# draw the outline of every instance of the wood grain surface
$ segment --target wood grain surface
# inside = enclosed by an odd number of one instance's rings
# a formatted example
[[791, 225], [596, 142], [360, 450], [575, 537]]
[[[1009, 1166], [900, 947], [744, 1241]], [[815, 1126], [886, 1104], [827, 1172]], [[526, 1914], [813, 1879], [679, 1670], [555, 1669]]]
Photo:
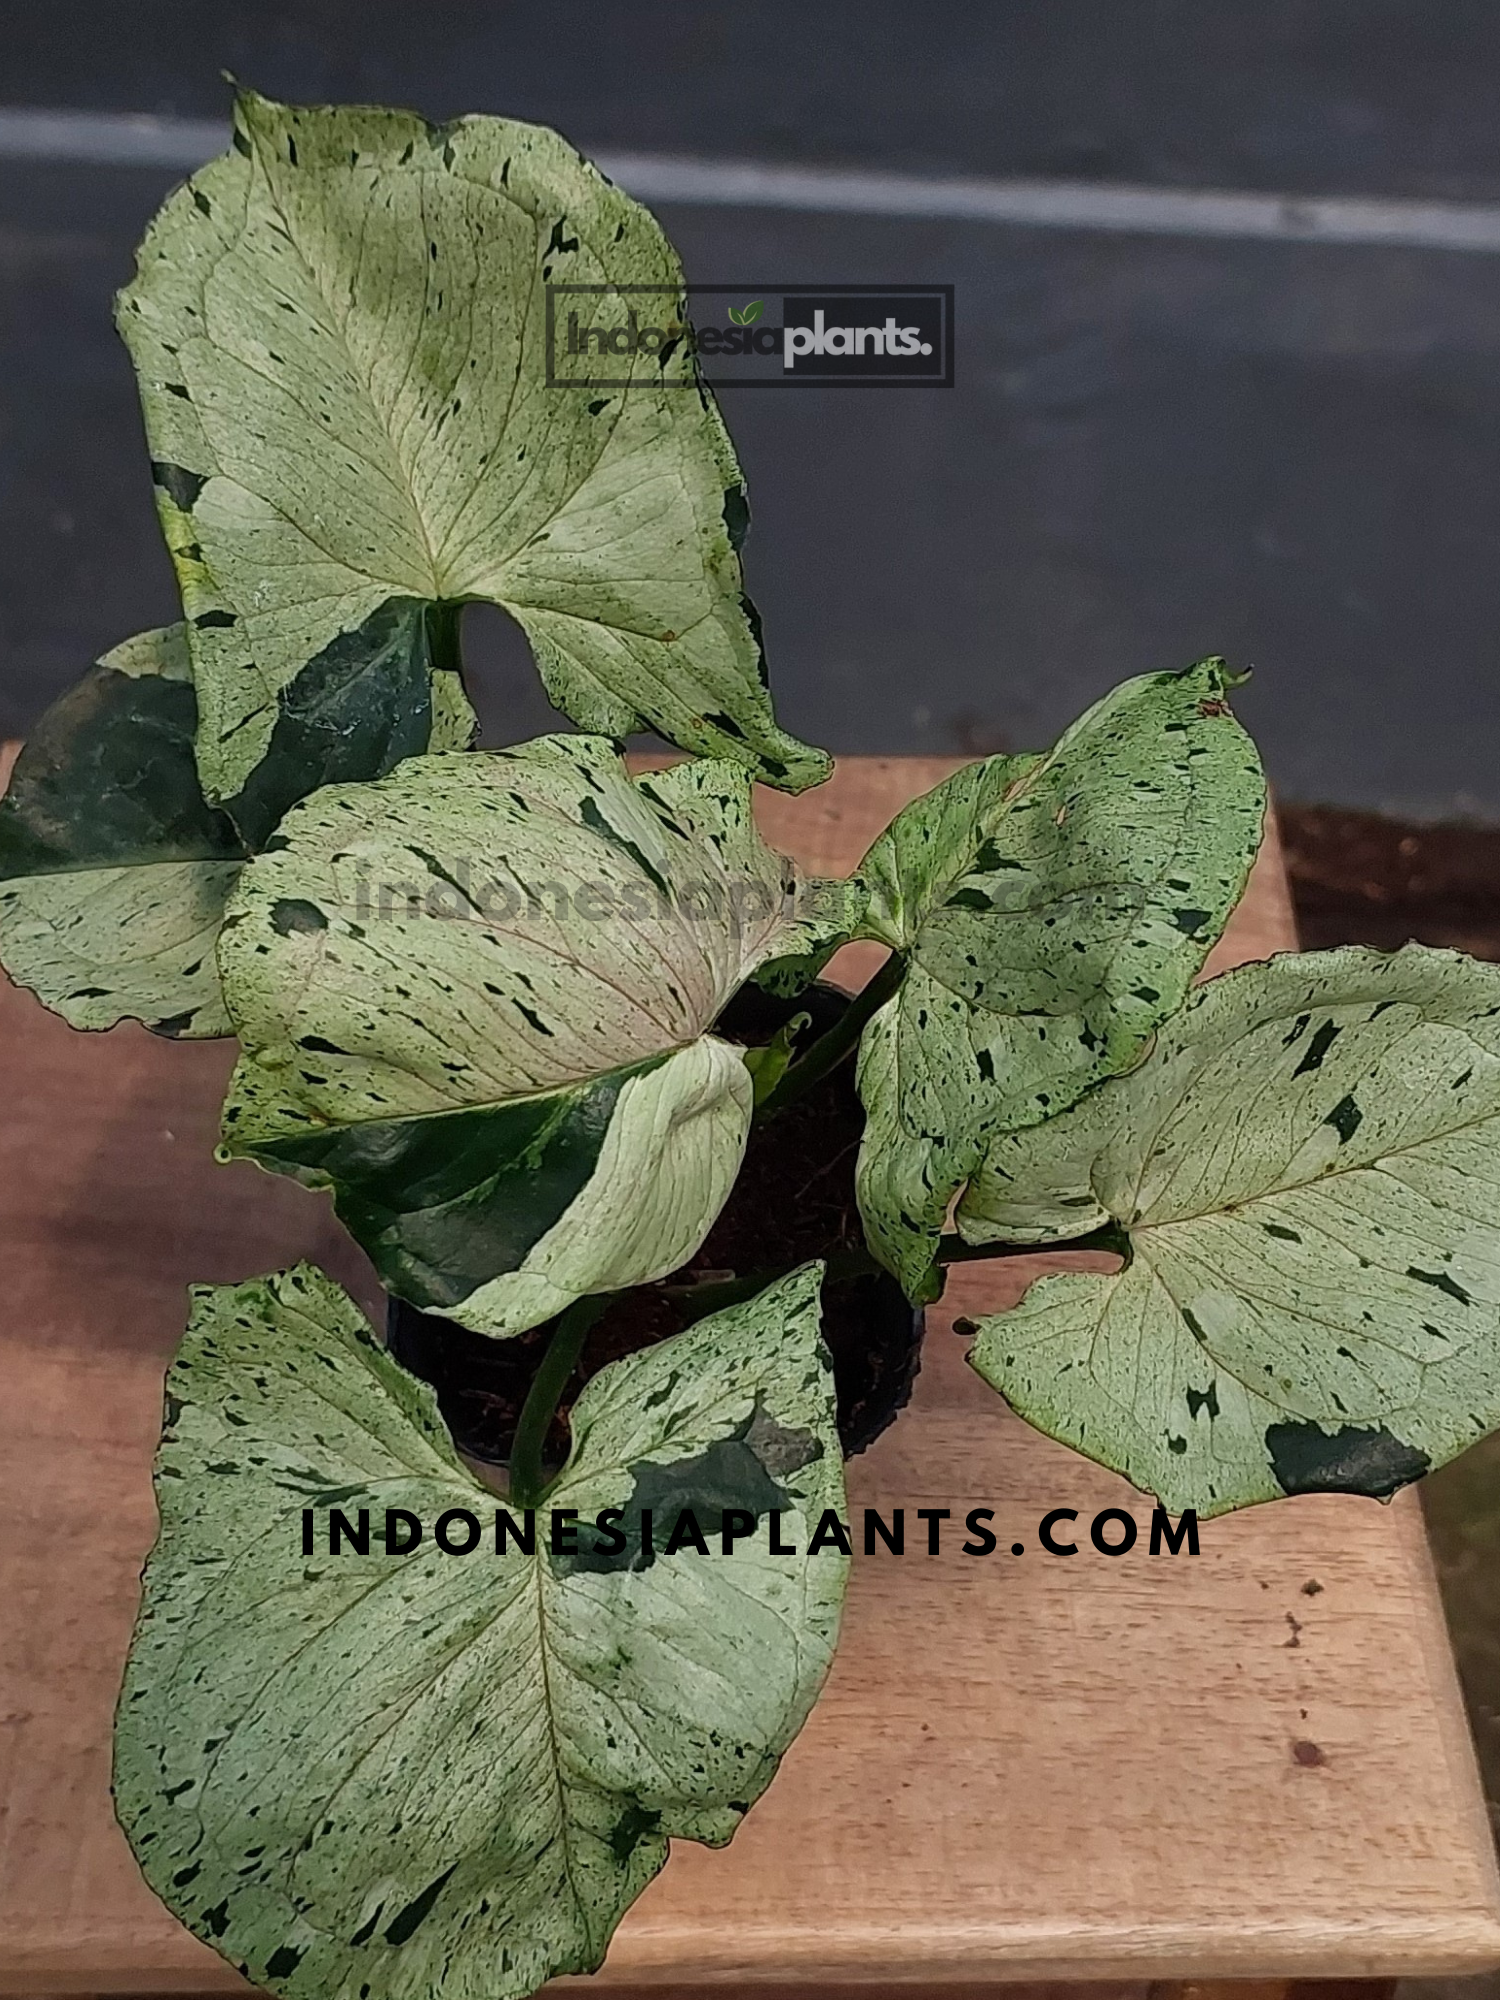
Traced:
[[[1021, 1424], [967, 1368], [952, 1317], [1008, 1304], [1043, 1262], [963, 1267], [929, 1324], [923, 1371], [909, 1411], [851, 1471], [851, 1507], [906, 1508], [909, 1553], [857, 1558], [842, 1643], [826, 1692], [775, 1782], [726, 1851], [683, 1844], [623, 1923], [597, 1986], [749, 1984], [762, 1988], [950, 1982], [954, 1995], [994, 1981], [1105, 1981], [1115, 1996], [1143, 1996], [1148, 1979], [1350, 1978], [1483, 1970], [1500, 1963], [1500, 1887], [1416, 1504], [1315, 1495], [1206, 1525], [1196, 1557], [1096, 1554], [1086, 1524], [1106, 1505], [1149, 1519], [1149, 1501]], [[332, 1222], [326, 1200], [247, 1166], [209, 1163], [228, 1048], [172, 1046], [129, 1027], [95, 1038], [73, 1034], [20, 992], [0, 989], [0, 1202], [8, 1283], [0, 1342], [0, 1992], [221, 1993], [246, 1990], [146, 1890], [110, 1814], [109, 1720], [154, 1517], [149, 1478], [164, 1367], [182, 1326], [189, 1281], [233, 1280], [312, 1256], [375, 1305], [372, 1277]], [[818, 794], [763, 800], [766, 831], [822, 872], [848, 872], [883, 821], [955, 760], [850, 759]], [[1293, 941], [1285, 885], [1269, 848], [1218, 961], [1265, 954]], [[1055, 1506], [1080, 1510], [1079, 1554], [1063, 1561], [1040, 1553], [1035, 1526]], [[959, 1552], [964, 1512], [993, 1506], [1000, 1551], [979, 1560]], [[941, 1554], [926, 1556], [917, 1507], [949, 1507]]]

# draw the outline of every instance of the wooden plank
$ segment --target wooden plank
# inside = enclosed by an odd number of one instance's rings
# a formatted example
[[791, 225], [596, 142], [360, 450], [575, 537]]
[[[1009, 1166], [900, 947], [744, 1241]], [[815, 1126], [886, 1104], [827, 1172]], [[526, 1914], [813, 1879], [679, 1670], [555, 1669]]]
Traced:
[[[1093, 1980], [1140, 2000], [1145, 1980], [1352, 1978], [1483, 1970], [1500, 1963], [1500, 1888], [1416, 1505], [1315, 1495], [1206, 1526], [1199, 1558], [1081, 1553], [1066, 1562], [1038, 1553], [1035, 1523], [1050, 1507], [1150, 1509], [1127, 1486], [1025, 1428], [967, 1369], [950, 1320], [1014, 1298], [1031, 1264], [964, 1268], [932, 1322], [914, 1405], [850, 1474], [854, 1508], [924, 1507], [995, 1507], [1000, 1554], [857, 1558], [844, 1636], [827, 1691], [775, 1783], [725, 1852], [685, 1844], [625, 1920], [598, 1985], [809, 1987], [925, 1982]], [[231, 1993], [242, 1983], [164, 1913], [142, 1883], [108, 1809], [108, 1724], [153, 1515], [148, 1476], [164, 1364], [180, 1330], [188, 1280], [231, 1280], [311, 1255], [373, 1302], [371, 1278], [330, 1222], [325, 1201], [243, 1165], [206, 1171], [227, 1050], [166, 1045], [132, 1028], [81, 1038], [9, 988], [0, 993], [6, 1115], [0, 1126], [0, 1208], [6, 1216], [8, 1297], [0, 1351], [0, 1992]], [[846, 872], [890, 814], [952, 762], [851, 759], [810, 799], [764, 801], [767, 829], [821, 872]], [[1248, 957], [1292, 942], [1284, 882], [1266, 857], [1223, 951]]]

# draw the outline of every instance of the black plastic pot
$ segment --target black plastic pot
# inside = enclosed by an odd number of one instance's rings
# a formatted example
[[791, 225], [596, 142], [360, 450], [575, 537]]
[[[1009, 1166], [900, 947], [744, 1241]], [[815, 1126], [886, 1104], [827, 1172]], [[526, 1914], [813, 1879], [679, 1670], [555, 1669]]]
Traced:
[[[403, 1366], [436, 1389], [440, 1409], [459, 1449], [472, 1460], [504, 1466], [508, 1461], [518, 1407], [555, 1322], [514, 1340], [495, 1341], [396, 1299], [389, 1300], [388, 1346]], [[912, 1311], [895, 1281], [883, 1275], [847, 1281], [831, 1290], [848, 1297], [850, 1312], [859, 1315], [869, 1332], [862, 1352], [832, 1348], [838, 1409], [838, 1428], [846, 1459], [865, 1451], [890, 1425], [909, 1400], [920, 1363], [924, 1315]], [[591, 1372], [586, 1352], [579, 1382]]]
[[[746, 1268], [724, 1246], [754, 1241], [756, 1268], [780, 1269], [858, 1238], [852, 1160], [862, 1120], [850, 1060], [753, 1137], [744, 1170], [724, 1214], [685, 1276], [721, 1267]], [[555, 1322], [497, 1341], [394, 1298], [388, 1316], [388, 1347], [403, 1366], [432, 1385], [457, 1446], [477, 1462], [506, 1464], [520, 1408]], [[913, 1312], [896, 1282], [882, 1272], [828, 1284], [824, 1287], [824, 1336], [833, 1360], [840, 1435], [846, 1457], [864, 1451], [892, 1422], [909, 1399], [920, 1361], [924, 1317]], [[590, 1335], [572, 1392], [608, 1361], [681, 1330], [690, 1317], [655, 1296], [636, 1293], [621, 1300]], [[849, 1003], [841, 991], [819, 984], [789, 1003], [749, 986], [732, 1001], [717, 1025], [727, 1038], [762, 1045], [796, 1012], [812, 1014], [807, 1040], [828, 1030]], [[548, 1444], [548, 1457], [560, 1460], [567, 1446], [566, 1399]], [[827, 1215], [844, 1235], [844, 1243], [808, 1241]], [[802, 1196], [816, 1183], [821, 1193], [810, 1214]]]

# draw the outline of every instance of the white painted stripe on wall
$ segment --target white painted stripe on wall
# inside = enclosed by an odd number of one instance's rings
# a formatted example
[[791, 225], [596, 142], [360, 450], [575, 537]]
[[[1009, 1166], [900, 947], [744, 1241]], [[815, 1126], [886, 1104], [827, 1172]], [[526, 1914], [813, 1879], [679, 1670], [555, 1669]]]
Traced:
[[1156, 188], [1100, 183], [972, 179], [923, 179], [907, 175], [631, 154], [597, 156], [602, 168], [643, 200], [764, 207], [903, 218], [1017, 225], [1054, 229], [1385, 245], [1490, 252], [1500, 251], [1500, 206]]
[[[736, 206], [902, 219], [1195, 237], [1388, 246], [1481, 253], [1500, 253], [1500, 205], [1149, 187], [1101, 183], [971, 178], [928, 178], [876, 171], [781, 165], [608, 150], [594, 157], [605, 173], [643, 201], [698, 206]], [[83, 111], [0, 107], [0, 158], [191, 171], [225, 147], [228, 129], [222, 122]]]
[[192, 171], [228, 146], [228, 127], [225, 121], [194, 120], [62, 109], [0, 108], [0, 158], [30, 159], [60, 163], [171, 168]]

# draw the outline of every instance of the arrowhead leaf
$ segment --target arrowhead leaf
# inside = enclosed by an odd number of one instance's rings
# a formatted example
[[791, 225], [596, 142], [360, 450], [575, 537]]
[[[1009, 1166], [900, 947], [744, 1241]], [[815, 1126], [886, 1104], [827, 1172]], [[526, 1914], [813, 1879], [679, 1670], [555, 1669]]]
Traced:
[[306, 665], [282, 691], [268, 749], [243, 790], [221, 810], [207, 803], [193, 758], [198, 709], [185, 626], [146, 632], [114, 649], [46, 713], [24, 746], [0, 809], [0, 958], [11, 975], [78, 1028], [102, 1029], [130, 1016], [167, 1035], [195, 1039], [232, 1034], [220, 993], [214, 946], [230, 893], [246, 856], [263, 845], [290, 804], [325, 782], [379, 777], [408, 754], [467, 743], [474, 719], [452, 673], [431, 670], [427, 614], [420, 605], [391, 603]]
[[708, 1032], [729, 998], [763, 961], [814, 952], [846, 914], [839, 899], [803, 898], [793, 865], [764, 845], [752, 823], [749, 774], [723, 762], [697, 761], [632, 783], [611, 743], [563, 735], [507, 752], [411, 760], [378, 785], [328, 788], [287, 815], [273, 847], [244, 872], [220, 942], [220, 965], [243, 1051], [224, 1114], [226, 1148], [333, 1192], [339, 1212], [393, 1290], [489, 1334], [517, 1333], [552, 1316], [578, 1296], [648, 1282], [679, 1266], [700, 1246], [734, 1182], [748, 1133], [753, 1085], [738, 1052]]
[[1500, 968], [1412, 946], [1391, 957], [1356, 949], [1282, 957], [1232, 972], [1199, 989], [1135, 1072], [1104, 1085], [1059, 1119], [997, 1141], [959, 1208], [959, 1228], [970, 1241], [1054, 1242], [1114, 1219], [1128, 1248], [1125, 1267], [1113, 1276], [1066, 1274], [1038, 1280], [1015, 1310], [983, 1321], [971, 1361], [1029, 1422], [1121, 1472], [1176, 1512], [1192, 1507], [1205, 1516], [1294, 1492], [1336, 1490], [1386, 1496], [1500, 1424]]
[[212, 950], [224, 907], [246, 852], [231, 821], [202, 798], [191, 750], [196, 707], [182, 626], [143, 633], [108, 654], [44, 715], [21, 752], [0, 809], [0, 956], [8, 973], [79, 1029], [105, 1029], [128, 1017], [193, 1038], [228, 1034]]
[[[495, 1499], [457, 1459], [429, 1391], [390, 1361], [344, 1293], [310, 1267], [236, 1287], [202, 1288], [168, 1384], [169, 1421], [156, 1468], [161, 1524], [120, 1704], [115, 1753], [116, 1806], [147, 1879], [181, 1920], [259, 1986], [293, 2000], [421, 2000], [440, 1988], [454, 2000], [519, 2000], [551, 1976], [597, 1968], [618, 1920], [664, 1863], [670, 1837], [723, 1844], [769, 1781], [817, 1696], [835, 1641], [848, 1561], [831, 1548], [805, 1554], [821, 1512], [844, 1502], [830, 1371], [818, 1334], [819, 1266], [806, 1266], [759, 1296], [597, 1374], [574, 1407], [572, 1455], [548, 1501], [578, 1512], [577, 1554], [552, 1554], [544, 1515], [533, 1552], [496, 1550]], [[328, 1508], [371, 1523], [370, 1553], [328, 1554]], [[479, 1523], [478, 1546], [466, 1556], [442, 1552], [432, 1529], [449, 1512]], [[385, 1509], [405, 1509], [425, 1530], [411, 1554], [384, 1552]], [[680, 1510], [691, 1510], [715, 1552], [663, 1553]], [[740, 1506], [758, 1525], [727, 1557], [717, 1552], [721, 1509]], [[620, 1554], [592, 1526], [603, 1508], [622, 1509]], [[302, 1556], [302, 1509], [313, 1508], [322, 1552]], [[769, 1509], [800, 1556], [770, 1555]], [[654, 1554], [644, 1547], [641, 1507], [654, 1507]]]
[[742, 475], [685, 340], [618, 361], [625, 387], [589, 387], [599, 355], [569, 355], [558, 310], [599, 293], [551, 294], [551, 285], [647, 286], [666, 314], [682, 316], [681, 266], [653, 219], [545, 128], [479, 117], [436, 128], [409, 114], [369, 109], [292, 109], [246, 92], [237, 100], [235, 147], [171, 197], [148, 234], [118, 316], [139, 377], [163, 524], [187, 607], [201, 710], [197, 752], [208, 796], [222, 802], [243, 790], [269, 746], [283, 692], [305, 666], [392, 601], [502, 604], [526, 630], [551, 699], [584, 728], [618, 735], [648, 726], [690, 750], [737, 760], [768, 782], [796, 790], [827, 775], [828, 760], [775, 727], [736, 549], [745, 514]]
[[1182, 672], [1129, 680], [1088, 711], [1045, 757], [997, 757], [964, 769], [904, 811], [871, 850], [860, 870], [872, 897], [866, 932], [908, 956], [902, 988], [869, 1022], [860, 1051], [859, 1085], [869, 1118], [858, 1167], [861, 1206], [872, 1244], [918, 1302], [937, 1296], [936, 1245], [951, 1198], [978, 1169], [995, 1135], [1053, 1117], [1104, 1078], [1130, 1067], [1183, 998], [1242, 891], [1262, 833], [1265, 785], [1255, 749], [1226, 706], [1230, 675], [1213, 659]]

